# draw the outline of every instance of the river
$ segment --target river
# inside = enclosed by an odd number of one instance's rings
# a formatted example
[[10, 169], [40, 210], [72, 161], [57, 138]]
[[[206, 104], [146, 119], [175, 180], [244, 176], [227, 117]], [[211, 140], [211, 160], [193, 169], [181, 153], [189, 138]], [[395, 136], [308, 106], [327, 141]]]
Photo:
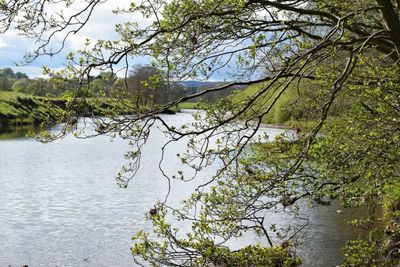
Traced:
[[[117, 138], [111, 141], [109, 137], [103, 136], [87, 139], [76, 139], [72, 135], [48, 144], [43, 144], [17, 134], [0, 135], [0, 266], [104, 266], [135, 266], [130, 254], [131, 238], [135, 232], [141, 229], [149, 230], [150, 226], [144, 220], [144, 213], [148, 211], [158, 199], [163, 199], [167, 188], [167, 181], [157, 169], [161, 146], [166, 140], [163, 135], [155, 130], [144, 148], [141, 169], [126, 189], [119, 188], [114, 178], [124, 162], [123, 155], [128, 148], [126, 141]], [[335, 207], [322, 207], [312, 212], [310, 225], [304, 230], [304, 243], [300, 252], [305, 259], [304, 266], [332, 266], [340, 263], [342, 253], [341, 248], [348, 238], [355, 237], [355, 233], [337, 213]], [[181, 141], [165, 152], [168, 162], [163, 166], [170, 172], [182, 168], [180, 161], [174, 156], [186, 147]], [[181, 182], [175, 182], [170, 200], [177, 203], [190, 192], [191, 186]], [[190, 111], [174, 115], [163, 115], [165, 120], [177, 125], [189, 122], [191, 118]], [[269, 128], [265, 129], [271, 137], [282, 132], [282, 130]], [[210, 176], [214, 169], [210, 168], [201, 173], [200, 180]]]

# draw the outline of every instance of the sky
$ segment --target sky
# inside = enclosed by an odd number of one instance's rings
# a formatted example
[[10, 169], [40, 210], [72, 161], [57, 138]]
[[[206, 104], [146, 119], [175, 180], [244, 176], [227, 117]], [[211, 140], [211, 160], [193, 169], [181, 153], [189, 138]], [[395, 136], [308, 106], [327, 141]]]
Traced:
[[[65, 57], [69, 51], [73, 51], [82, 47], [85, 39], [89, 38], [93, 40], [102, 39], [115, 39], [118, 37], [114, 30], [116, 24], [127, 21], [132, 20], [132, 15], [115, 15], [112, 11], [115, 7], [116, 1], [120, 7], [126, 7], [131, 2], [128, 0], [119, 0], [117, 1], [111, 0], [97, 6], [90, 20], [80, 32], [74, 35], [69, 38], [63, 51], [59, 54], [52, 57], [46, 56], [39, 57], [35, 62], [25, 66], [15, 66], [22, 61], [25, 53], [33, 50], [35, 46], [34, 40], [19, 35], [15, 29], [11, 29], [7, 32], [0, 35], [0, 68], [10, 67], [16, 72], [18, 71], [26, 73], [31, 78], [42, 77], [42, 66], [45, 65], [54, 69], [61, 69], [66, 61]], [[134, 58], [134, 64], [146, 64], [150, 63], [150, 59], [141, 57]], [[147, 23], [142, 17], [133, 18], [143, 26]], [[76, 1], [79, 6], [81, 1]]]
[[[41, 56], [28, 65], [19, 66], [15, 65], [22, 62], [26, 52], [34, 51], [35, 43], [33, 39], [29, 39], [18, 34], [16, 30], [12, 28], [4, 34], [0, 34], [0, 68], [10, 67], [16, 72], [21, 72], [25, 73], [31, 78], [45, 77], [42, 72], [42, 67], [45, 66], [55, 70], [62, 69], [67, 62], [66, 57], [68, 53], [76, 50], [82, 48], [84, 43], [87, 38], [92, 39], [94, 44], [97, 39], [110, 40], [114, 40], [118, 39], [118, 35], [115, 31], [116, 24], [135, 21], [142, 27], [148, 26], [152, 22], [152, 18], [146, 19], [138, 15], [132, 14], [114, 14], [113, 10], [118, 7], [121, 8], [129, 6], [131, 2], [136, 0], [103, 0], [102, 4], [97, 5], [91, 17], [85, 26], [76, 34], [69, 36], [62, 52], [52, 57], [46, 56]], [[71, 8], [65, 8], [65, 4], [54, 4], [61, 6], [51, 8], [49, 12], [62, 12], [67, 15], [71, 15], [78, 10], [83, 8], [87, 0], [76, 0], [72, 2], [76, 5]], [[208, 79], [210, 81], [220, 81], [232, 79], [229, 66], [225, 66]], [[145, 65], [151, 63], [151, 58], [145, 57], [136, 57], [128, 64], [133, 65]], [[96, 76], [96, 71], [91, 73]], [[121, 71], [119, 75], [124, 75]]]

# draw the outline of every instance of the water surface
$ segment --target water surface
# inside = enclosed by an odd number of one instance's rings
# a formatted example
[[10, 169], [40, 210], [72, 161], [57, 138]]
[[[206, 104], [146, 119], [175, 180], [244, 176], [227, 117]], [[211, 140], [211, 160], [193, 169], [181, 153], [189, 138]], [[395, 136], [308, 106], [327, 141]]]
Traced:
[[[144, 221], [144, 213], [148, 211], [158, 199], [163, 199], [167, 190], [167, 181], [157, 169], [160, 156], [160, 149], [166, 139], [160, 132], [154, 131], [148, 143], [144, 148], [141, 168], [137, 176], [126, 189], [119, 188], [114, 178], [124, 162], [123, 154], [128, 149], [127, 142], [118, 138], [111, 141], [109, 137], [103, 136], [82, 140], [70, 136], [49, 144], [42, 144], [19, 135], [0, 141], [0, 266], [21, 266], [25, 264], [33, 266], [134, 266], [130, 250], [134, 233], [141, 229], [149, 230], [150, 226]], [[306, 259], [305, 266], [330, 266], [340, 263], [341, 253], [340, 248], [351, 235], [352, 231], [336, 213], [335, 208], [324, 207], [315, 211], [311, 216], [311, 223], [304, 233], [305, 241], [301, 253]], [[164, 168], [170, 173], [182, 168], [180, 161], [174, 156], [185, 149], [185, 143], [175, 143], [167, 152]], [[175, 181], [170, 201], [176, 203], [188, 195], [193, 186]], [[191, 113], [182, 113], [177, 115], [163, 115], [165, 120], [178, 125], [190, 122]], [[213, 171], [212, 167], [200, 174], [199, 180], [209, 178]], [[283, 131], [278, 129], [267, 129], [268, 133], [273, 137]], [[255, 242], [258, 238], [248, 237]], [[286, 218], [279, 218], [280, 222]]]

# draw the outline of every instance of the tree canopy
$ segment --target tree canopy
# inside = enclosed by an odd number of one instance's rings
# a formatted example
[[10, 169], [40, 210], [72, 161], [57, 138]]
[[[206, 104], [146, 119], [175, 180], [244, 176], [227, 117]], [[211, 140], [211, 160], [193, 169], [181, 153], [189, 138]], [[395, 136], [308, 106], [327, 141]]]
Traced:
[[[174, 0], [170, 1], [144, 0], [139, 3], [133, 2], [126, 8], [116, 8], [115, 13], [146, 17], [151, 22], [145, 25], [133, 21], [115, 26], [120, 40], [100, 40], [86, 43], [84, 49], [68, 55], [69, 65], [60, 72], [45, 71], [61, 82], [73, 83], [84, 89], [91, 86], [90, 73], [96, 70], [128, 74], [135, 56], [150, 56], [166, 84], [188, 79], [206, 80], [218, 74], [228, 77], [231, 82], [176, 99], [166, 104], [136, 109], [134, 117], [112, 116], [111, 120], [97, 120], [100, 134], [123, 131], [122, 136], [132, 141], [132, 151], [126, 154], [131, 161], [116, 178], [122, 186], [127, 186], [140, 165], [141, 146], [145, 144], [154, 123], [160, 123], [171, 140], [162, 148], [182, 139], [189, 139], [187, 152], [180, 155], [182, 162], [197, 172], [217, 161], [220, 166], [219, 170], [195, 191], [182, 208], [170, 207], [167, 200], [159, 202], [147, 215], [154, 227], [153, 232], [137, 232], [132, 250], [134, 255], [156, 265], [187, 266], [293, 266], [300, 263], [290, 244], [301, 227], [281, 229], [268, 225], [268, 212], [285, 212], [299, 217], [298, 209], [304, 209], [304, 204], [325, 205], [337, 198], [345, 208], [364, 206], [370, 211], [367, 217], [356, 220], [352, 224], [371, 230], [368, 240], [351, 241], [346, 248], [345, 266], [392, 266], [398, 264], [400, 247], [399, 210], [400, 85], [400, 2], [392, 0], [312, 1], [290, 0]], [[26, 56], [27, 63], [44, 54], [53, 54], [59, 51], [50, 46], [58, 33], [63, 32], [65, 37], [81, 29], [101, 1], [82, 1], [86, 5], [70, 17], [52, 12], [54, 5], [62, 5], [73, 10], [76, 3], [69, 1], [3, 1], [0, 5], [0, 30], [5, 31], [15, 25], [21, 33], [37, 39], [38, 47]], [[188, 127], [179, 128], [164, 121], [158, 112], [182, 102], [213, 92], [230, 90], [233, 86], [257, 85], [257, 89], [245, 97], [228, 98], [208, 107], [205, 117], [199, 117]], [[292, 137], [282, 136], [270, 143], [254, 142], [257, 130], [287, 92], [294, 95], [288, 107], [294, 115], [298, 129]], [[250, 244], [239, 250], [231, 250], [227, 244], [233, 238], [239, 237], [247, 232], [254, 232], [265, 238], [269, 247]], [[171, 223], [170, 214], [193, 225], [191, 233], [181, 233]], [[374, 211], [379, 207], [384, 208], [385, 231], [373, 227], [379, 213]], [[178, 171], [176, 175], [167, 179], [192, 180]], [[68, 124], [58, 136], [62, 136], [72, 129]], [[71, 115], [79, 103], [71, 100]], [[217, 147], [209, 146], [212, 138], [217, 139]]]

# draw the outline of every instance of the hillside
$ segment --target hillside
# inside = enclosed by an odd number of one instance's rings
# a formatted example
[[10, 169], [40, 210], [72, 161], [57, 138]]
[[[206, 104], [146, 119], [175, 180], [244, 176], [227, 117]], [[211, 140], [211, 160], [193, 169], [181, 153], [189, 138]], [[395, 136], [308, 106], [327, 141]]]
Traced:
[[32, 96], [20, 93], [8, 92], [0, 91], [0, 127], [31, 124], [39, 124], [45, 121], [56, 121], [62, 111], [62, 102], [39, 97]]
[[[297, 92], [291, 88], [288, 88], [274, 105], [270, 112], [263, 117], [263, 123], [280, 125], [281, 124], [290, 124], [291, 121], [299, 119], [298, 111], [293, 110], [292, 103], [296, 101], [297, 97]], [[235, 102], [239, 105], [245, 101], [250, 97], [255, 95], [257, 91], [261, 89], [264, 83], [259, 83], [247, 87], [246, 89], [235, 92], [231, 100]], [[274, 93], [267, 95], [259, 100], [255, 103], [254, 107], [262, 109], [267, 109], [275, 95]]]
[[[62, 120], [62, 116], [67, 106], [69, 105], [72, 98], [65, 99], [57, 98], [48, 98], [35, 96], [19, 93], [0, 91], [0, 128], [13, 126], [30, 125], [30, 124], [37, 125], [43, 123], [53, 123]], [[128, 101], [122, 101], [114, 99], [100, 98], [88, 98], [80, 103], [74, 104], [70, 107], [74, 112], [82, 116], [101, 115], [132, 114], [134, 109], [132, 104]]]

